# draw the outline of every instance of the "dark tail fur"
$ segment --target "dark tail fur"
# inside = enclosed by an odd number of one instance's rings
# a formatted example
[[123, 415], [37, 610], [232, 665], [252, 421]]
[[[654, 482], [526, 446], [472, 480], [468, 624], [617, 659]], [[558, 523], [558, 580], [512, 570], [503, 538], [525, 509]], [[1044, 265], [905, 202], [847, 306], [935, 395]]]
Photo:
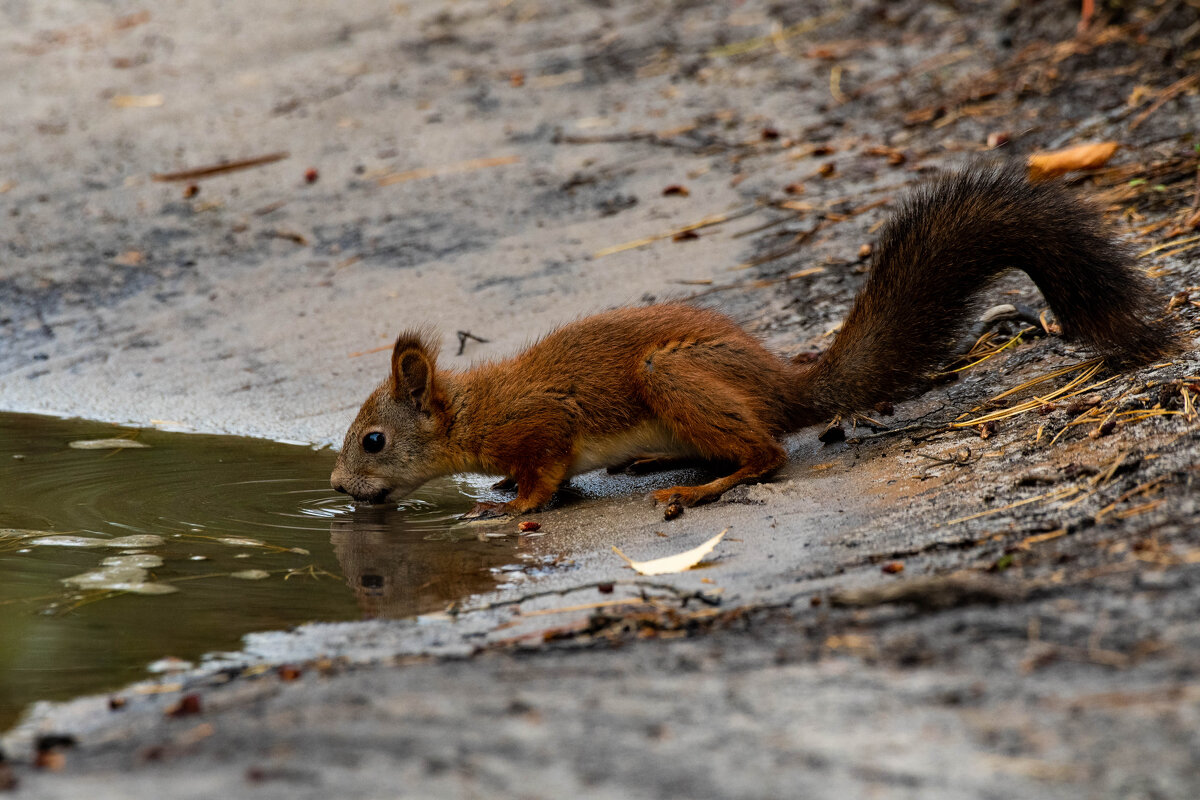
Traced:
[[1061, 323], [1065, 336], [1081, 339], [1114, 366], [1142, 365], [1178, 349], [1178, 337], [1169, 323], [1160, 320], [1166, 305], [1127, 250], [1105, 233], [1099, 215], [1056, 183], [1030, 183], [1019, 168], [975, 169], [942, 178], [914, 192], [883, 228], [871, 273], [838, 335], [825, 355], [798, 380], [797, 418], [869, 411], [877, 402], [903, 398], [954, 355], [978, 296], [997, 276], [1013, 268], [1026, 272], [1038, 286]]

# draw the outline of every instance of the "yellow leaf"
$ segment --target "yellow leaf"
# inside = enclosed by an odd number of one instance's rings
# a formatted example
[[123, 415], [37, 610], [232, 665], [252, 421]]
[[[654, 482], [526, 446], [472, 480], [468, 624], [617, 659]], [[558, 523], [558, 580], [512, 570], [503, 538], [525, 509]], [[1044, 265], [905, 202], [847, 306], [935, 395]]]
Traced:
[[685, 552], [670, 556], [643, 562], [633, 561], [614, 545], [611, 549], [633, 569], [640, 574], [649, 576], [683, 572], [693, 567], [712, 551], [727, 533], [727, 528], [701, 545]]

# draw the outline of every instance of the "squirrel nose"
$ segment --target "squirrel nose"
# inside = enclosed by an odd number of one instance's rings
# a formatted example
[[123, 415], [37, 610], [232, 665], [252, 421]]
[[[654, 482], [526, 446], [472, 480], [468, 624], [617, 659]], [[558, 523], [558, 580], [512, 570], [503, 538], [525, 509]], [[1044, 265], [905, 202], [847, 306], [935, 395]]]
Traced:
[[331, 485], [334, 490], [338, 492], [344, 494], [348, 492], [346, 490], [340, 483], [331, 481]]

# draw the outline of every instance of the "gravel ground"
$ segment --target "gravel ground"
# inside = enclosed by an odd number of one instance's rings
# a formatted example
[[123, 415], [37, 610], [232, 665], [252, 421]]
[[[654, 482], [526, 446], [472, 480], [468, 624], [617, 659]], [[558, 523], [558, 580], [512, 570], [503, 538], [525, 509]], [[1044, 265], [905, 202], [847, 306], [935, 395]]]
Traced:
[[[0, 4], [0, 97], [9, 111], [0, 127], [0, 408], [332, 445], [387, 363], [379, 349], [404, 325], [431, 324], [444, 333], [446, 365], [505, 355], [560, 321], [616, 305], [686, 297], [724, 309], [783, 352], [822, 349], [862, 280], [865, 247], [905, 187], [940, 169], [1097, 140], [1122, 145], [1106, 168], [1070, 177], [1139, 251], [1184, 325], [1195, 328], [1197, 141], [1200, 10], [1189, 0], [1102, 8], [1088, 33], [1076, 36], [1077, 3], [608, 3], [484, 2], [196, 4], [161, 8], [62, 1]], [[1094, 387], [1081, 401], [1052, 403], [985, 429], [947, 427], [1003, 390], [1082, 361], [1087, 353], [1032, 331], [1020, 343], [828, 446], [801, 432], [779, 477], [664, 524], [642, 496], [673, 477], [585, 476], [542, 521], [546, 572], [418, 620], [310, 626], [249, 637], [244, 652], [195, 672], [103, 697], [40, 707], [2, 741], [18, 796], [520, 796], [1192, 798], [1200, 794], [1200, 512], [1194, 494], [1196, 353]], [[609, 546], [642, 558], [683, 550], [729, 527], [708, 568], [637, 585]], [[288, 156], [239, 171], [167, 181], [173, 172], [283, 152]], [[999, 285], [995, 302], [1041, 300], [1023, 277]]]

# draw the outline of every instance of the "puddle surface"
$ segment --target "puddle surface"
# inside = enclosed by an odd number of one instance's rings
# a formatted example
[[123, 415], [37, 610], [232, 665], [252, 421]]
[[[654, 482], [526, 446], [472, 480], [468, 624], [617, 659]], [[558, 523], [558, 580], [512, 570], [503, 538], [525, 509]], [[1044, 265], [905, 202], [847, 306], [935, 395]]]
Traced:
[[[334, 456], [302, 447], [234, 438], [173, 434], [25, 415], [0, 414], [0, 731], [12, 725], [28, 703], [111, 689], [147, 676], [147, 666], [167, 655], [192, 660], [207, 652], [236, 649], [245, 632], [287, 628], [303, 622], [410, 616], [441, 609], [456, 599], [495, 587], [500, 569], [518, 562], [516, 538], [490, 538], [453, 521], [486, 491], [467, 481], [428, 486], [399, 509], [355, 509], [327, 487]], [[130, 439], [149, 447], [129, 447], [95, 440]]]

